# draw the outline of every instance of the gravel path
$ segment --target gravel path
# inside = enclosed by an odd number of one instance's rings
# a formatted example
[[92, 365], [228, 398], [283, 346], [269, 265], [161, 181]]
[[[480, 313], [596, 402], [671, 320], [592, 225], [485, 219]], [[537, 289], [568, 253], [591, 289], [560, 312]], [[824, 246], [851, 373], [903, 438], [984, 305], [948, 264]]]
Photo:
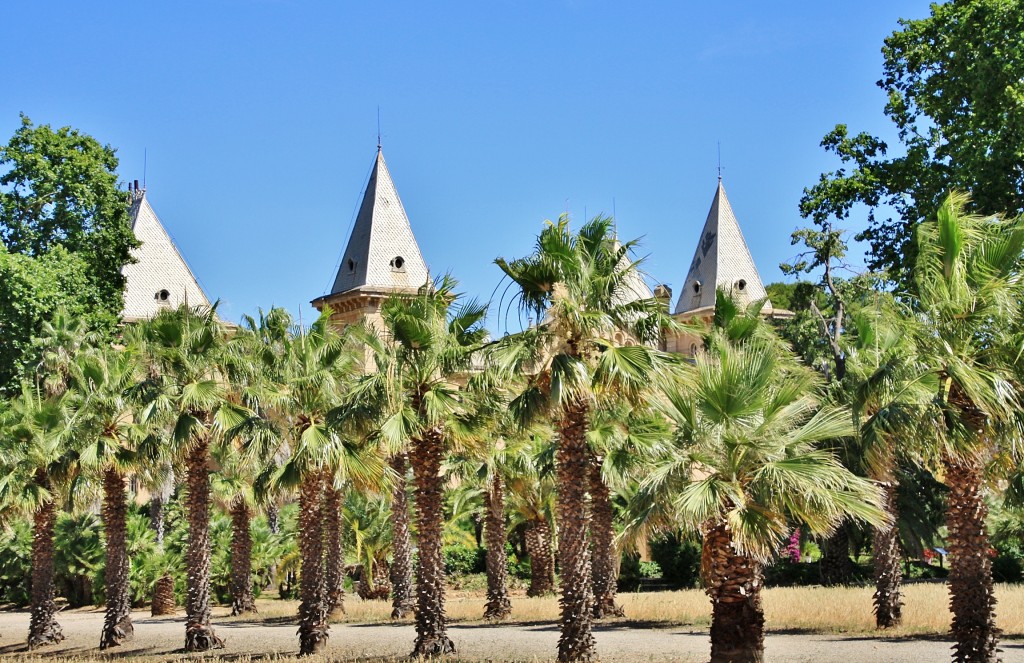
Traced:
[[[769, 662], [913, 663], [950, 660], [950, 642], [936, 639], [897, 639], [857, 636], [768, 633], [765, 656]], [[705, 661], [710, 648], [706, 630], [687, 628], [644, 628], [624, 622], [597, 627], [595, 634], [599, 656], [603, 662], [674, 661]], [[550, 660], [555, 654], [558, 634], [555, 624], [514, 624], [495, 626], [482, 623], [456, 623], [449, 628], [461, 659], [480, 660]], [[410, 652], [415, 633], [412, 624], [333, 624], [327, 655], [340, 660], [404, 656]], [[216, 624], [217, 633], [226, 639], [226, 648], [220, 652], [231, 659], [240, 654], [263, 655], [270, 653], [293, 655], [297, 651], [296, 628], [293, 623], [228, 622]], [[182, 617], [151, 618], [144, 612], [134, 613], [136, 637], [115, 653], [120, 656], [133, 653], [156, 661], [180, 657], [184, 631]], [[68, 611], [59, 615], [67, 639], [59, 646], [45, 651], [67, 655], [89, 656], [97, 654], [98, 636], [103, 616], [101, 611]], [[4, 612], [0, 614], [0, 657], [23, 652], [29, 617], [25, 612]], [[1003, 663], [1024, 662], [1024, 640], [1011, 640], [1003, 643]]]

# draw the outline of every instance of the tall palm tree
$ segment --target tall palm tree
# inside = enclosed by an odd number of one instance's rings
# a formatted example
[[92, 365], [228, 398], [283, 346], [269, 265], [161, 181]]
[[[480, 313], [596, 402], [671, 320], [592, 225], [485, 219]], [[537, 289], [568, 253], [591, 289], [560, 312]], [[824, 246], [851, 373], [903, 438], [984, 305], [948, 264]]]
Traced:
[[349, 491], [346, 497], [343, 511], [356, 561], [361, 567], [361, 573], [357, 591], [360, 597], [365, 600], [386, 599], [391, 591], [389, 575], [388, 556], [392, 549], [391, 500], [385, 497], [365, 494], [357, 491]]
[[213, 458], [220, 470], [212, 480], [212, 488], [215, 501], [227, 512], [231, 520], [230, 590], [231, 596], [232, 616], [258, 612], [253, 589], [252, 566], [253, 541], [252, 536], [252, 522], [257, 503], [256, 490], [257, 477], [252, 459], [242, 454], [240, 448], [226, 443], [216, 450]]
[[[5, 416], [5, 437], [9, 440], [7, 464], [8, 508], [30, 515], [33, 524], [30, 604], [31, 614], [28, 643], [30, 649], [61, 642], [65, 637], [56, 618], [56, 606], [54, 600], [54, 542], [58, 503], [76, 471], [75, 460], [67, 442], [68, 431], [72, 428], [69, 402], [72, 397], [66, 394], [47, 396], [25, 383], [20, 395], [12, 400]], [[17, 495], [10, 488], [14, 486], [20, 487]]]
[[128, 496], [126, 487], [127, 473], [140, 468], [137, 455], [141, 435], [135, 421], [138, 403], [132, 394], [141, 377], [141, 366], [134, 350], [107, 347], [95, 349], [80, 356], [74, 367], [73, 379], [81, 398], [79, 432], [80, 462], [84, 470], [94, 472], [103, 485], [103, 504], [102, 513], [106, 543], [105, 581], [106, 611], [100, 642], [100, 650], [116, 646], [133, 636], [129, 576], [130, 564], [127, 543]]
[[405, 450], [400, 450], [392, 455], [389, 462], [394, 478], [394, 485], [392, 489], [391, 511], [392, 523], [392, 561], [389, 573], [391, 585], [392, 608], [391, 619], [400, 619], [411, 613], [414, 607], [414, 601], [412, 595], [412, 574], [413, 570], [411, 534], [408, 495], [408, 458]]
[[[533, 255], [514, 260], [496, 259], [496, 263], [517, 287], [522, 309], [544, 322], [507, 339], [506, 365], [512, 370], [532, 369], [533, 376], [525, 392], [514, 400], [511, 409], [527, 418], [542, 412], [556, 422], [558, 431], [556, 459], [558, 495], [559, 552], [562, 572], [561, 627], [558, 656], [560, 661], [586, 661], [593, 658], [591, 564], [588, 534], [590, 519], [587, 497], [591, 459], [586, 437], [590, 413], [600, 401], [636, 400], [670, 362], [668, 357], [643, 344], [656, 343], [669, 320], [658, 300], [632, 297], [638, 263], [629, 258], [636, 242], [620, 243], [615, 236], [611, 220], [600, 216], [585, 224], [576, 235], [570, 229], [567, 216], [554, 223], [548, 222], [540, 234]], [[616, 334], [629, 336], [640, 344], [623, 346], [612, 341]]]
[[460, 302], [455, 280], [447, 276], [423, 286], [415, 297], [391, 297], [381, 309], [383, 331], [369, 333], [364, 340], [370, 350], [375, 370], [362, 378], [353, 396], [377, 404], [380, 436], [393, 452], [407, 447], [413, 474], [418, 537], [416, 635], [413, 656], [431, 656], [455, 653], [454, 644], [448, 636], [444, 605], [445, 581], [442, 552], [443, 510], [442, 462], [461, 429], [456, 418], [470, 414], [467, 405], [472, 396], [472, 388], [459, 390], [455, 380], [470, 371], [474, 355], [480, 350], [487, 335], [481, 324], [487, 308], [474, 302]]
[[873, 599], [877, 628], [890, 628], [900, 625], [902, 617], [901, 581], [902, 577], [902, 561], [898, 524], [900, 517], [898, 506], [898, 461], [919, 462], [926, 454], [926, 445], [917, 441], [932, 438], [928, 425], [923, 425], [931, 402], [937, 390], [937, 382], [919, 360], [915, 343], [916, 319], [911, 311], [901, 309], [888, 293], [876, 293], [871, 304], [850, 306], [847, 319], [849, 331], [843, 338], [846, 372], [842, 398], [849, 403], [853, 411], [859, 460], [868, 477], [880, 485], [884, 496], [884, 507], [891, 524], [873, 527], [873, 562], [876, 588]]
[[761, 602], [762, 568], [780, 549], [794, 519], [815, 533], [828, 533], [849, 515], [877, 523], [884, 520], [880, 491], [870, 482], [851, 473], [820, 443], [852, 434], [852, 420], [847, 410], [819, 406], [818, 378], [777, 344], [754, 339], [736, 345], [724, 339], [714, 339], [709, 351], [697, 355], [695, 367], [686, 369], [677, 386], [666, 391], [663, 410], [674, 426], [673, 446], [641, 485], [635, 497], [636, 521], [652, 526], [657, 523], [689, 526], [702, 532], [702, 573], [705, 590], [712, 602], [711, 663], [742, 663], [763, 661], [764, 615]]
[[521, 456], [517, 475], [508, 479], [508, 508], [512, 528], [523, 528], [526, 549], [531, 565], [530, 585], [527, 591], [528, 596], [542, 596], [555, 590], [555, 565], [552, 522], [555, 509], [555, 481], [553, 464], [550, 460], [550, 449], [547, 441], [551, 438], [550, 432], [542, 432], [535, 435], [530, 445]]
[[[291, 453], [275, 478], [279, 485], [299, 487], [299, 549], [301, 561], [299, 623], [300, 655], [319, 653], [326, 645], [329, 635], [328, 615], [329, 611], [324, 540], [329, 493], [350, 482], [359, 488], [379, 484], [385, 471], [383, 461], [374, 448], [343, 435], [330, 420], [331, 411], [338, 407], [357, 370], [357, 350], [331, 326], [330, 311], [325, 311], [309, 328], [296, 330], [284, 342], [281, 367], [271, 371], [271, 382], [258, 399], [268, 415], [255, 421], [267, 424], [272, 436], [254, 436], [250, 449], [258, 449], [269, 440], [274, 444], [285, 443]], [[265, 448], [259, 455], [268, 456]]]
[[228, 338], [225, 326], [217, 318], [215, 308], [182, 308], [163, 311], [150, 321], [129, 329], [126, 334], [128, 344], [137, 347], [148, 367], [148, 384], [143, 388], [149, 395], [149, 402], [143, 410], [143, 421], [153, 426], [166, 426], [171, 432], [169, 453], [185, 466], [186, 511], [188, 523], [185, 644], [186, 651], [205, 651], [223, 646], [223, 640], [217, 636], [211, 624], [210, 567], [211, 449], [223, 439], [223, 433], [245, 418], [245, 412], [231, 399]]
[[1021, 403], [1017, 366], [1022, 355], [1018, 336], [1013, 334], [1022, 312], [1022, 251], [1024, 247], [1024, 219], [1007, 220], [965, 214], [968, 197], [954, 192], [943, 201], [934, 219], [921, 224], [917, 232], [918, 257], [914, 269], [916, 297], [923, 328], [918, 340], [922, 357], [940, 381], [936, 399], [939, 415], [936, 427], [942, 435], [941, 458], [945, 483], [949, 488], [947, 517], [948, 541], [951, 557], [949, 582], [955, 661], [997, 661], [997, 635], [986, 517], [984, 463], [996, 453], [1007, 428], [1011, 428]]

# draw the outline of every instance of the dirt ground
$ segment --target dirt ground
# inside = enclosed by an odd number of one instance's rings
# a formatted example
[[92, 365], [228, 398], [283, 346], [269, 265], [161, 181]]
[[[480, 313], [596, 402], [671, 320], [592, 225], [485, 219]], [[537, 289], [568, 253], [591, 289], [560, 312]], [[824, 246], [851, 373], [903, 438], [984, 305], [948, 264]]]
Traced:
[[[769, 631], [766, 647], [766, 659], [775, 663], [802, 662], [910, 663], [950, 660], [950, 642], [933, 638], [884, 638], [855, 635], [827, 635]], [[633, 622], [622, 621], [598, 626], [595, 633], [600, 660], [607, 662], [668, 661], [702, 661], [707, 659], [709, 644], [707, 630], [693, 627], [669, 628], [646, 628]], [[517, 623], [495, 626], [484, 623], [464, 622], [451, 625], [450, 632], [461, 660], [552, 660], [558, 639], [557, 624]], [[350, 624], [333, 624], [326, 659], [350, 661], [405, 656], [410, 652], [415, 633], [412, 624]], [[226, 649], [216, 652], [227, 659], [292, 657], [297, 651], [296, 627], [291, 619], [281, 618], [217, 623], [215, 618], [216, 632], [226, 640]], [[182, 616], [151, 618], [146, 611], [135, 613], [135, 639], [113, 652], [113, 658], [142, 657], [152, 661], [187, 658], [181, 651], [184, 630]], [[44, 654], [79, 659], [95, 657], [103, 612], [94, 609], [61, 612], [60, 619], [67, 639], [57, 647], [47, 648]], [[10, 659], [24, 654], [29, 615], [24, 612], [1, 612], [0, 617], [0, 657]], [[1024, 662], [1024, 639], [1003, 642], [1004, 663]]]

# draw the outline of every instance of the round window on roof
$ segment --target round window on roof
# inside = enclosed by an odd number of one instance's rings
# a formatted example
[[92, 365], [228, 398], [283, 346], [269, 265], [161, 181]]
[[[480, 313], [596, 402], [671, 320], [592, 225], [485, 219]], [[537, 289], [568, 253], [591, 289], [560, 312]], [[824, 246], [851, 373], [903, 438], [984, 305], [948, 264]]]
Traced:
[[695, 294], [699, 294], [701, 290], [701, 282], [697, 281], [693, 283], [693, 290]]
[[747, 283], [744, 279], [739, 279], [737, 282], [737, 288], [741, 291], [745, 290]]
[[395, 271], [403, 271], [405, 262], [403, 257], [399, 256], [395, 256], [390, 262], [391, 268]]
[[356, 264], [354, 260], [350, 258], [347, 262], [347, 265], [349, 272], [354, 272], [356, 267]]
[[160, 302], [166, 302], [169, 300], [170, 294], [167, 289], [162, 289], [155, 294], [154, 299]]

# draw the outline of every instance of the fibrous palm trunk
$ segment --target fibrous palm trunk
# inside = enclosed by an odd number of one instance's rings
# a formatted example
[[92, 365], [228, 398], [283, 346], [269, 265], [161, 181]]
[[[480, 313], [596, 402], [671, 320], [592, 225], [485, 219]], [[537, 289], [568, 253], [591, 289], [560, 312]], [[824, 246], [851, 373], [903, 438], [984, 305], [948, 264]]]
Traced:
[[507, 540], [504, 517], [504, 488], [501, 476], [495, 472], [484, 495], [486, 513], [484, 534], [486, 543], [487, 596], [484, 618], [491, 620], [504, 620], [510, 616], [512, 608], [507, 586], [508, 573], [507, 560], [505, 549]]
[[587, 535], [590, 521], [587, 497], [590, 457], [586, 439], [587, 407], [585, 402], [577, 400], [566, 405], [562, 417], [556, 453], [557, 505], [561, 575], [560, 615], [561, 633], [558, 646], [558, 660], [562, 662], [577, 661], [592, 661], [595, 657], [595, 644], [592, 632], [592, 587], [590, 549]]
[[160, 494], [155, 494], [150, 498], [149, 507], [150, 524], [155, 534], [156, 542], [158, 546], [162, 546], [164, 541], [165, 531], [165, 520], [164, 499]]
[[414, 602], [412, 596], [412, 556], [407, 488], [407, 459], [405, 453], [398, 453], [391, 458], [390, 464], [397, 477], [392, 496], [392, 547], [393, 555], [390, 570], [390, 578], [392, 590], [392, 619], [399, 619], [413, 612]]
[[105, 581], [106, 609], [100, 644], [100, 650], [119, 645], [125, 640], [131, 638], [134, 631], [130, 614], [131, 604], [129, 581], [130, 567], [126, 542], [127, 497], [124, 476], [113, 466], [105, 468], [103, 475], [104, 501], [102, 513], [106, 542]]
[[725, 521], [714, 521], [705, 526], [702, 554], [702, 573], [706, 592], [711, 599], [713, 608], [711, 630], [711, 663], [762, 663], [764, 650], [764, 616], [761, 599], [762, 571], [760, 564], [746, 556], [737, 554], [732, 544], [731, 530]]
[[[54, 541], [57, 510], [55, 500], [49, 499], [34, 513], [34, 524], [32, 550], [31, 615], [28, 642], [29, 649], [61, 642], [64, 638], [61, 627], [55, 618], [56, 610], [54, 599]], [[45, 490], [50, 488], [49, 476], [41, 470], [36, 473], [36, 483]]]
[[175, 613], [176, 601], [174, 590], [174, 577], [168, 573], [166, 573], [155, 582], [151, 610], [151, 616], [159, 616], [172, 615]]
[[211, 617], [210, 585], [211, 549], [209, 528], [210, 522], [211, 488], [208, 474], [209, 454], [209, 439], [198, 439], [186, 456], [187, 484], [186, 510], [189, 527], [186, 555], [187, 574], [186, 579], [186, 628], [185, 651], [205, 651], [223, 646], [223, 640], [216, 635], [210, 623]]
[[951, 558], [948, 584], [951, 597], [950, 608], [953, 615], [951, 631], [957, 642], [954, 648], [954, 662], [988, 663], [998, 661], [997, 650], [999, 629], [995, 625], [995, 599], [993, 588], [988, 536], [986, 526], [987, 507], [984, 497], [984, 481], [982, 464], [977, 457], [954, 457], [945, 453], [943, 463], [949, 489], [946, 519], [949, 552]]
[[325, 516], [325, 559], [326, 567], [325, 572], [326, 594], [328, 615], [334, 615], [339, 616], [344, 614], [344, 592], [343, 588], [344, 572], [344, 562], [341, 531], [342, 492], [329, 483], [326, 487], [324, 508]]
[[436, 656], [456, 653], [454, 644], [447, 634], [447, 623], [445, 611], [445, 572], [442, 554], [442, 532], [443, 526], [441, 468], [444, 452], [443, 432], [437, 427], [426, 429], [419, 438], [413, 440], [410, 461], [413, 467], [416, 502], [418, 541], [416, 597], [416, 627], [417, 635], [412, 656]]
[[232, 533], [231, 572], [232, 616], [250, 613], [257, 613], [252, 584], [252, 543], [251, 526], [252, 512], [248, 503], [243, 496], [239, 495], [232, 500], [231, 507]]
[[592, 543], [593, 588], [594, 594], [593, 617], [599, 619], [608, 616], [625, 617], [624, 609], [615, 603], [617, 584], [617, 562], [614, 541], [614, 512], [609, 489], [605, 484], [602, 477], [600, 459], [594, 458], [589, 471], [589, 479], [592, 513], [591, 531]]
[[526, 532], [526, 543], [531, 564], [531, 577], [527, 595], [532, 597], [545, 595], [554, 591], [554, 557], [551, 542], [552, 538], [550, 526], [545, 518], [532, 522]]
[[853, 580], [854, 566], [850, 556], [850, 544], [848, 526], [844, 523], [839, 526], [834, 533], [821, 543], [822, 555], [819, 566], [822, 584], [827, 586], [842, 585], [850, 584]]
[[364, 564], [356, 591], [363, 600], [386, 600], [391, 592], [391, 586], [388, 567], [386, 559], [378, 559], [373, 561], [371, 572]]
[[303, 476], [300, 488], [299, 533], [299, 550], [301, 559], [299, 625], [300, 655], [316, 654], [326, 646], [329, 635], [329, 626], [327, 619], [323, 524], [325, 471], [313, 470]]
[[880, 481], [884, 492], [884, 509], [892, 517], [892, 525], [885, 527], [875, 527], [873, 535], [873, 562], [876, 588], [873, 599], [877, 628], [892, 628], [900, 625], [902, 620], [901, 579], [902, 581], [901, 552], [897, 525], [898, 509], [896, 501], [897, 485], [894, 477], [890, 476], [885, 480]]

